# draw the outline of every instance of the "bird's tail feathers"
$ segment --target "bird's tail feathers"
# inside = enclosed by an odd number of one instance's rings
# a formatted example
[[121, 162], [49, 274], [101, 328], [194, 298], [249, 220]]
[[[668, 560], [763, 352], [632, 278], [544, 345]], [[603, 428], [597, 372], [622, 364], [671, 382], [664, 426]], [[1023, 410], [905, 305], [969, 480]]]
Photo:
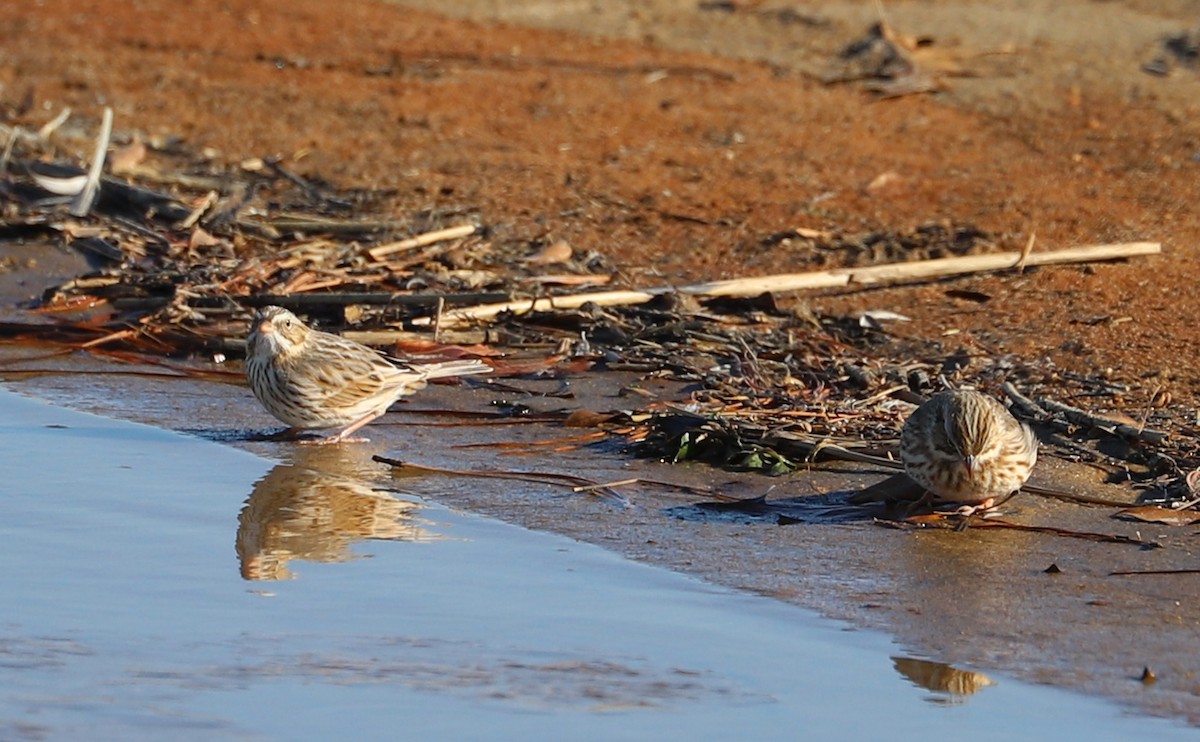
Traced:
[[420, 370], [424, 375], [426, 379], [432, 379], [491, 373], [492, 368], [486, 364], [476, 359], [465, 359], [438, 363], [414, 365], [414, 369]]

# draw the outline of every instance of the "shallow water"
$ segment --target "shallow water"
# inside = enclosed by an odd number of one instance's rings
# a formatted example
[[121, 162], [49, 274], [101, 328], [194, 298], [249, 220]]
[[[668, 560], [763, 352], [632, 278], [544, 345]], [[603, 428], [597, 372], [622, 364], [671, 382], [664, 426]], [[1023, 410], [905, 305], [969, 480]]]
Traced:
[[0, 574], [4, 607], [0, 635], [0, 739], [240, 739], [251, 740], [565, 737], [575, 739], [873, 738], [924, 739], [954, 733], [982, 739], [1059, 737], [1068, 732], [1098, 739], [1191, 737], [1194, 732], [1172, 722], [1128, 716], [1104, 702], [1004, 678], [988, 678], [902, 657], [885, 635], [853, 631], [788, 604], [718, 588], [679, 574], [631, 562], [595, 546], [450, 510], [403, 494], [383, 492], [159, 429], [67, 411], [0, 390], [0, 458], [5, 476], [0, 533], [6, 567]]

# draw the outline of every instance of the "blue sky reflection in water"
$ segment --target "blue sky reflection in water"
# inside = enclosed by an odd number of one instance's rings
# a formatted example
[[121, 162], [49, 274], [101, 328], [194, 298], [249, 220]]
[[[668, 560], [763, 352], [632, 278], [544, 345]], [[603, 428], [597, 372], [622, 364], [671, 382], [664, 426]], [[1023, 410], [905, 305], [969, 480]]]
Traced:
[[292, 740], [436, 738], [689, 739], [927, 739], [962, 733], [974, 739], [1050, 739], [1069, 734], [1101, 739], [1193, 737], [1194, 731], [1167, 721], [1130, 716], [1110, 704], [1001, 677], [974, 695], [955, 697], [920, 689], [896, 671], [920, 672], [920, 664], [891, 659], [902, 652], [882, 635], [851, 631], [787, 604], [717, 588], [668, 571], [632, 563], [602, 549], [286, 467], [223, 446], [148, 427], [62, 410], [0, 390], [0, 535], [5, 568], [0, 571], [0, 739]]

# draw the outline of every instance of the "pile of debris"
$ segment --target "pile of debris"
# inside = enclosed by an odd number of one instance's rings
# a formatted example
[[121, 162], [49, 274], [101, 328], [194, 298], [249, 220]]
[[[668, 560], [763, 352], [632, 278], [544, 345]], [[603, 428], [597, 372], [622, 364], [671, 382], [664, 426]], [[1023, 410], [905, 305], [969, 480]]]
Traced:
[[[644, 453], [669, 460], [696, 459], [776, 474], [797, 469], [824, 452], [886, 457], [912, 404], [943, 388], [967, 385], [1010, 396], [1017, 414], [1051, 431], [1054, 454], [1107, 467], [1114, 477], [1152, 485], [1178, 499], [1192, 496], [1183, 474], [1200, 464], [1194, 431], [1153, 404], [1140, 421], [1105, 415], [1104, 398], [1114, 401], [1135, 391], [1102, 378], [1074, 376], [1041, 361], [986, 356], [936, 340], [901, 339], [886, 332], [892, 313], [867, 313], [854, 317], [817, 316], [801, 302], [782, 303], [778, 293], [1059, 262], [1124, 257], [1158, 251], [1152, 243], [1081, 248], [1054, 253], [1000, 252], [1000, 241], [969, 225], [925, 224], [905, 234], [874, 233], [852, 236], [798, 229], [762, 237], [763, 246], [789, 251], [789, 264], [814, 268], [811, 272], [652, 288], [629, 287], [603, 254], [578, 255], [566, 242], [523, 239], [469, 207], [396, 215], [391, 193], [367, 190], [347, 191], [297, 174], [280, 160], [258, 159], [224, 165], [175, 141], [126, 136], [111, 152], [108, 116], [88, 166], [63, 148], [80, 139], [54, 133], [68, 119], [62, 116], [36, 132], [9, 126], [0, 179], [3, 214], [0, 240], [51, 241], [86, 254], [94, 270], [47, 290], [36, 308], [39, 322], [6, 322], [4, 332], [85, 346], [184, 357], [202, 353], [237, 356], [252, 307], [275, 303], [300, 311], [329, 329], [355, 328], [356, 338], [395, 350], [419, 342], [481, 343], [542, 354], [546, 362], [510, 366], [510, 373], [554, 373], [561, 366], [621, 369], [692, 384], [689, 402], [660, 409], [630, 436]], [[1062, 399], [1087, 399], [1093, 412], [1063, 403]]]

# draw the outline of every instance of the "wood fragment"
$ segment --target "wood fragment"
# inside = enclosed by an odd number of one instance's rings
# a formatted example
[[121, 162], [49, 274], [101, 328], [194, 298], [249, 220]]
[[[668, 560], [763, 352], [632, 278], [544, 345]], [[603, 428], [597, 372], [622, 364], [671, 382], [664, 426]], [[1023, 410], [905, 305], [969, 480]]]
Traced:
[[[429, 341], [430, 335], [427, 331], [418, 332], [402, 330], [386, 329], [382, 330], [350, 330], [340, 333], [344, 337], [369, 346], [381, 347], [416, 341]], [[439, 342], [457, 345], [468, 345], [487, 344], [494, 341], [494, 336], [485, 330], [466, 330], [452, 331], [442, 330]]]
[[373, 220], [345, 220], [325, 219], [314, 217], [284, 216], [268, 220], [247, 218], [236, 220], [238, 225], [247, 229], [277, 233], [282, 232], [317, 232], [333, 234], [366, 234], [401, 229], [408, 226], [406, 222]]
[[1110, 430], [1124, 438], [1138, 440], [1157, 445], [1165, 444], [1169, 438], [1169, 434], [1163, 431], [1136, 427], [1121, 421], [1098, 414], [1094, 414], [1049, 398], [1043, 397], [1038, 400], [1039, 405], [1049, 411], [1061, 414], [1070, 422], [1091, 428], [1097, 428]]
[[13, 150], [18, 138], [23, 131], [18, 127], [13, 127], [8, 130], [8, 134], [2, 156], [0, 156], [0, 176], [4, 175], [7, 171], [9, 162], [11, 158]]
[[436, 303], [433, 328], [433, 342], [441, 342], [441, 321], [445, 308], [445, 297], [439, 296]]
[[1002, 384], [1002, 388], [1006, 395], [1013, 401], [1014, 405], [1023, 412], [1025, 416], [1036, 420], [1043, 420], [1051, 416], [1046, 411], [1035, 402], [1018, 391], [1012, 383], [1007, 381]]
[[329, 201], [321, 192], [319, 188], [298, 174], [283, 166], [279, 159], [275, 158], [271, 158], [264, 161], [264, 165], [277, 175], [287, 180], [295, 185], [305, 192], [308, 197], [314, 201]]
[[[1022, 257], [1018, 252], [999, 253], [927, 260], [856, 268], [847, 268], [706, 282], [678, 287], [658, 287], [635, 290], [618, 290], [533, 299], [526, 299], [469, 307], [449, 312], [443, 320], [447, 325], [491, 320], [505, 312], [522, 313], [574, 309], [588, 303], [604, 306], [643, 304], [657, 296], [675, 293], [709, 297], [730, 296], [754, 296], [767, 292], [782, 292], [861, 285], [865, 286], [888, 281], [921, 279], [1012, 269]], [[1161, 253], [1161, 244], [1156, 242], [1127, 243], [1077, 247], [1028, 255], [1026, 266], [1110, 260]], [[422, 318], [416, 323], [428, 324], [430, 320]]]
[[137, 331], [130, 329], [126, 329], [110, 333], [104, 336], [88, 341], [81, 343], [78, 347], [82, 349], [86, 349], [117, 340], [127, 339], [136, 335]]
[[215, 190], [209, 190], [205, 196], [200, 200], [188, 216], [178, 223], [178, 227], [185, 230], [190, 229], [196, 225], [202, 216], [215, 206], [219, 199], [219, 193]]
[[403, 305], [427, 305], [436, 306], [439, 300], [451, 305], [482, 301], [491, 301], [497, 298], [507, 298], [508, 294], [501, 292], [473, 292], [449, 294], [424, 294], [369, 292], [341, 292], [314, 294], [303, 293], [295, 294], [266, 294], [243, 297], [238, 297], [238, 301], [246, 306], [255, 307], [274, 305], [290, 309], [310, 309], [316, 307], [334, 307], [356, 304], [376, 306]]
[[1028, 258], [1032, 253], [1036, 240], [1036, 230], [1031, 230], [1031, 234], [1022, 249], [1016, 267], [1018, 273], [1024, 273], [1025, 268], [1028, 263]]
[[397, 253], [433, 244], [438, 242], [470, 236], [480, 228], [473, 224], [466, 224], [428, 232], [406, 239], [375, 246], [367, 250], [368, 255], [374, 260], [379, 261], [385, 257]]
[[543, 285], [576, 286], [601, 285], [611, 283], [613, 276], [604, 274], [549, 274], [545, 275], [533, 276], [516, 279], [523, 283]]

